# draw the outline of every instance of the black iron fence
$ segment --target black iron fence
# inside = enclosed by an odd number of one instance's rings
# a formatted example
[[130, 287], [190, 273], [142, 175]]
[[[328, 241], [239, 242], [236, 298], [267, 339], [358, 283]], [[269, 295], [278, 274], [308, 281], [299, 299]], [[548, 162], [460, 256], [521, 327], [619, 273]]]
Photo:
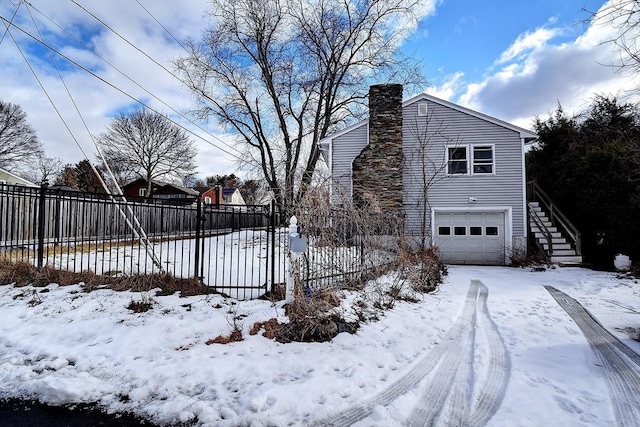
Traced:
[[[239, 299], [257, 298], [286, 280], [289, 229], [281, 226], [282, 220], [274, 204], [263, 206], [205, 205], [198, 202], [191, 205], [175, 205], [165, 200], [143, 199], [127, 200], [106, 195], [52, 189], [45, 186], [33, 188], [3, 184], [0, 188], [0, 260], [25, 261], [37, 266], [46, 266], [78, 272], [89, 270], [102, 275], [121, 275], [169, 273], [177, 277], [198, 278], [218, 291]], [[302, 231], [309, 236], [309, 246], [303, 257], [302, 278], [310, 288], [345, 285], [361, 280], [370, 272], [381, 266], [392, 264], [397, 254], [389, 237], [384, 235], [366, 236], [337, 217], [326, 220], [309, 214], [300, 220], [306, 225]]]
[[0, 184], [0, 259], [23, 260], [38, 266], [47, 266], [79, 272], [89, 270], [101, 275], [119, 275], [169, 273], [177, 277], [198, 277], [207, 285], [219, 291], [241, 299], [253, 298], [262, 295], [276, 283], [284, 282], [286, 255], [286, 236], [279, 228], [280, 218], [273, 205], [265, 206], [205, 205], [198, 202], [191, 205], [174, 205], [164, 200], [143, 199], [127, 200], [106, 195], [52, 189], [45, 187], [33, 188]]
[[308, 238], [308, 247], [301, 257], [298, 268], [301, 279], [310, 290], [330, 287], [348, 287], [357, 286], [364, 281], [397, 264], [399, 251], [399, 240], [397, 220], [373, 213], [356, 212], [342, 207], [337, 209], [319, 209], [300, 212], [300, 231]]

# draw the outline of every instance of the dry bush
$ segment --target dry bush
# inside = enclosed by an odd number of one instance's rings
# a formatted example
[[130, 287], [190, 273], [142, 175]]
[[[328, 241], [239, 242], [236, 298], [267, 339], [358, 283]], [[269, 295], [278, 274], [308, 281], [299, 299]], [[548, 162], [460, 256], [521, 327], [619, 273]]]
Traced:
[[136, 300], [138, 301], [132, 299], [129, 304], [126, 308], [136, 313], [141, 313], [146, 312], [153, 308], [153, 304], [154, 302], [152, 298], [150, 298], [148, 294], [142, 294], [141, 300]]
[[[365, 282], [379, 276], [397, 265], [403, 226], [401, 217], [383, 211], [374, 197], [370, 197], [366, 204], [356, 205], [335, 186], [330, 192], [329, 181], [310, 190], [296, 207], [295, 213], [303, 235], [308, 238], [309, 244], [301, 271], [301, 279], [312, 278], [309, 282], [314, 292], [326, 286], [348, 289], [361, 289]], [[324, 283], [317, 284], [316, 276], [331, 277]]]
[[405, 250], [402, 254], [400, 264], [401, 275], [410, 283], [412, 288], [416, 291], [424, 293], [432, 292], [437, 289], [443, 278], [447, 273], [447, 269], [443, 262], [440, 260], [437, 247], [431, 247], [415, 251]]
[[291, 321], [284, 323], [279, 323], [277, 319], [273, 318], [267, 321], [254, 323], [250, 331], [250, 335], [255, 335], [264, 329], [263, 336], [270, 339], [274, 339], [280, 343], [299, 342], [322, 342], [329, 341], [338, 334], [342, 332], [355, 333], [359, 327], [359, 322], [347, 322], [337, 313], [333, 309], [340, 304], [340, 300], [333, 292], [325, 291], [308, 298], [298, 298], [289, 304], [285, 305], [285, 312]]

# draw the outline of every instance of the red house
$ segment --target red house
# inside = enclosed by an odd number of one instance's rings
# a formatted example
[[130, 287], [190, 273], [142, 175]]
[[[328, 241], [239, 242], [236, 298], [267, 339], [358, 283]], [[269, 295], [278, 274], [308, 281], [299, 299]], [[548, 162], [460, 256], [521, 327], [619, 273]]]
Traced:
[[213, 205], [224, 204], [223, 191], [221, 186], [215, 186], [205, 191], [200, 195], [200, 199], [203, 204], [208, 205]]
[[190, 204], [196, 201], [199, 196], [197, 191], [174, 184], [166, 183], [155, 180], [151, 180], [151, 193], [147, 194], [148, 187], [146, 179], [139, 178], [123, 186], [122, 189], [123, 194], [129, 199], [141, 198], [166, 200], [168, 203], [177, 204]]

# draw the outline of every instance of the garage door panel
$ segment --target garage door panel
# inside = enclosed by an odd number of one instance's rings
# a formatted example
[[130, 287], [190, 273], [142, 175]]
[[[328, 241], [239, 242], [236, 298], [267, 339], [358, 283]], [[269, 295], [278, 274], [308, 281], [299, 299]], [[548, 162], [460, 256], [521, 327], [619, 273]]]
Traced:
[[435, 216], [436, 234], [434, 241], [439, 248], [443, 260], [450, 263], [471, 264], [504, 264], [505, 244], [504, 240], [505, 224], [505, 212], [437, 212]]

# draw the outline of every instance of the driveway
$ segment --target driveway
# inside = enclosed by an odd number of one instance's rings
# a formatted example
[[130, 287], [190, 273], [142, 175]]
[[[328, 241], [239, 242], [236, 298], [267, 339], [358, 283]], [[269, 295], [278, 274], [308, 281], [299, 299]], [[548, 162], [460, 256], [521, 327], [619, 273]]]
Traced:
[[[574, 415], [578, 423], [625, 426], [637, 426], [640, 419], [640, 356], [605, 328], [575, 299], [551, 285], [507, 283], [501, 280], [491, 283], [494, 273], [485, 278], [471, 278], [457, 318], [441, 342], [421, 358], [400, 378], [373, 396], [352, 407], [316, 422], [316, 426], [380, 425], [371, 418], [377, 408], [390, 406], [407, 395], [412, 395], [413, 406], [399, 424], [410, 426], [450, 425], [455, 426], [516, 425], [544, 425], [544, 415], [529, 413], [527, 406], [539, 411], [541, 400], [551, 399], [566, 412]], [[521, 412], [514, 413], [512, 403], [508, 412], [500, 414], [500, 409], [509, 391], [521, 396], [523, 388], [535, 389], [537, 393], [519, 404]], [[610, 419], [603, 419], [598, 411], [590, 411], [589, 406], [611, 405]], [[597, 383], [593, 390], [607, 389], [607, 395], [585, 393], [584, 381]], [[529, 331], [530, 342], [522, 339], [524, 327]], [[491, 285], [498, 296], [492, 308]], [[480, 269], [469, 277], [483, 277]], [[590, 379], [577, 371], [590, 372]], [[565, 423], [551, 420], [551, 426]]]

